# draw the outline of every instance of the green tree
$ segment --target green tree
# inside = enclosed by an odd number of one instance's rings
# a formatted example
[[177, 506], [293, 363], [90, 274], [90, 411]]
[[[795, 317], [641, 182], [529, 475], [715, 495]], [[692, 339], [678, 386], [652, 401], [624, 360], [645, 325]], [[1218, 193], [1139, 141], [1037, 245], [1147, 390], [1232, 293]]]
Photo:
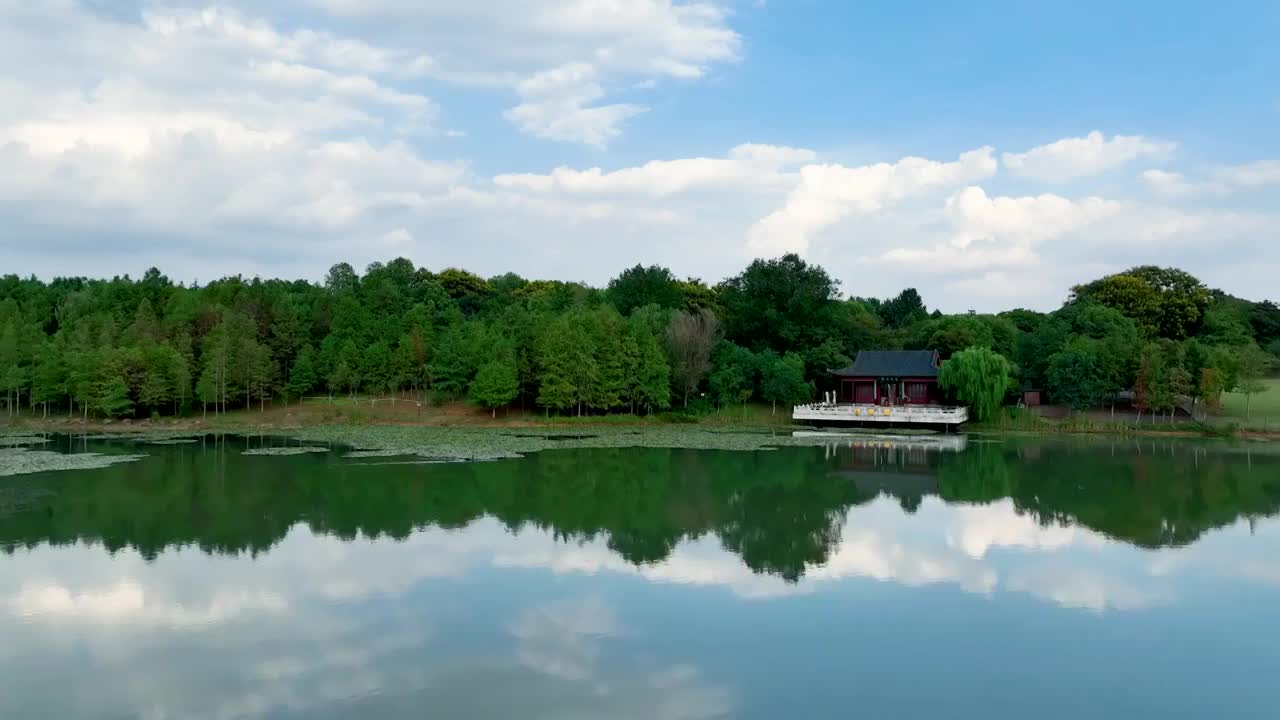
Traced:
[[67, 382], [68, 374], [66, 350], [57, 341], [49, 341], [40, 349], [32, 377], [31, 390], [31, 400], [43, 406], [44, 416], [48, 417], [49, 403], [55, 403], [67, 394]]
[[144, 298], [138, 305], [130, 331], [132, 341], [136, 343], [157, 343], [161, 338], [160, 325], [150, 301]]
[[710, 287], [701, 280], [696, 277], [677, 282], [681, 297], [681, 303], [680, 308], [689, 313], [697, 313], [704, 310], [718, 314], [723, 312], [719, 295], [716, 288]]
[[671, 407], [671, 373], [667, 359], [652, 327], [645, 319], [634, 314], [628, 323], [624, 348], [630, 348], [626, 355], [631, 359], [627, 367], [629, 382], [627, 389], [627, 398], [633, 410], [638, 408], [650, 412]]
[[1246, 419], [1251, 419], [1251, 403], [1253, 395], [1267, 390], [1268, 386], [1264, 381], [1266, 375], [1274, 365], [1274, 358], [1252, 343], [1237, 350], [1236, 373], [1234, 391], [1246, 395]]
[[80, 404], [82, 416], [86, 419], [94, 401], [95, 376], [100, 362], [100, 353], [93, 350], [77, 350], [70, 353], [67, 359], [68, 372], [67, 383], [72, 402]]
[[143, 369], [143, 377], [138, 393], [138, 404], [157, 413], [176, 400], [178, 390], [176, 379], [176, 354], [172, 349], [165, 346], [151, 345], [142, 351]]
[[483, 308], [485, 301], [494, 294], [493, 288], [482, 278], [472, 273], [456, 268], [449, 268], [436, 275], [435, 280], [456, 303], [464, 315], [471, 316], [480, 312]]
[[927, 308], [918, 292], [915, 288], [907, 288], [895, 297], [880, 304], [877, 312], [886, 326], [899, 329], [907, 327], [926, 318], [928, 314]]
[[1175, 406], [1185, 397], [1192, 397], [1195, 391], [1195, 384], [1189, 371], [1181, 363], [1170, 367], [1167, 381], [1170, 392], [1174, 398]]
[[1226, 345], [1240, 347], [1255, 342], [1245, 313], [1222, 303], [1218, 303], [1209, 307], [1205, 314], [1203, 324], [1198, 339], [1209, 344]]
[[360, 351], [352, 340], [348, 340], [343, 345], [338, 354], [338, 358], [328, 379], [331, 387], [340, 392], [345, 390], [352, 399], [361, 383], [360, 367], [362, 358]]
[[551, 323], [540, 340], [538, 348], [538, 362], [540, 377], [537, 401], [542, 406], [555, 409], [562, 412], [580, 402], [583, 390], [583, 380], [588, 379], [594, 372], [590, 350], [586, 345], [586, 338], [570, 316], [562, 316]]
[[319, 376], [315, 364], [315, 351], [308, 345], [303, 347], [296, 360], [290, 373], [287, 387], [289, 395], [300, 400], [309, 392], [319, 384]]
[[20, 407], [22, 390], [26, 387], [28, 380], [27, 376], [25, 339], [22, 327], [23, 319], [17, 308], [17, 303], [10, 298], [4, 301], [6, 306], [0, 306], [0, 388], [6, 393], [8, 414], [16, 414]]
[[218, 380], [218, 374], [215, 366], [207, 364], [198, 379], [195, 388], [195, 396], [202, 404], [202, 415], [207, 417], [208, 406], [213, 403], [216, 414], [220, 395], [220, 384]]
[[987, 347], [972, 347], [957, 353], [943, 364], [939, 372], [939, 386], [954, 392], [958, 400], [969, 407], [978, 421], [985, 421], [991, 418], [1002, 405], [1012, 371], [1012, 367], [1006, 358]]
[[491, 410], [491, 416], [496, 417], [496, 408], [508, 405], [517, 397], [519, 389], [514, 358], [507, 356], [489, 362], [482, 366], [471, 384], [469, 393], [471, 401]]
[[1145, 280], [1127, 273], [1108, 276], [1089, 284], [1072, 288], [1075, 300], [1093, 302], [1115, 310], [1134, 321], [1142, 335], [1149, 338], [1157, 335], [1160, 327], [1161, 317], [1161, 300], [1159, 291]]
[[920, 322], [911, 328], [908, 345], [912, 349], [922, 349], [937, 350], [944, 361], [964, 349], [977, 346], [994, 347], [995, 338], [989, 325], [979, 320], [976, 315], [952, 315]]
[[271, 323], [269, 344], [273, 358], [280, 366], [284, 376], [291, 376], [292, 366], [301, 350], [308, 343], [309, 330], [304, 307], [287, 294], [275, 300], [271, 310]]
[[1043, 313], [1021, 308], [1012, 310], [1002, 311], [998, 316], [1007, 320], [1012, 323], [1019, 333], [1030, 333], [1035, 332], [1046, 319], [1046, 315]]
[[795, 353], [780, 357], [768, 352], [761, 362], [761, 373], [760, 388], [761, 398], [765, 401], [771, 403], [771, 414], [776, 415], [777, 404], [781, 403], [785, 406], [803, 403], [811, 397], [811, 388], [804, 378], [804, 360]]
[[454, 397], [464, 396], [479, 367], [486, 361], [486, 352], [493, 341], [482, 322], [473, 320], [456, 323], [445, 330], [435, 348], [430, 370], [436, 388]]
[[836, 299], [838, 295], [838, 282], [830, 277], [821, 267], [809, 265], [797, 255], [789, 254], [774, 260], [755, 260], [739, 275], [727, 280], [719, 286], [717, 294], [724, 311], [725, 338], [754, 351], [772, 349], [778, 352], [803, 351], [818, 345], [837, 331]]
[[682, 307], [683, 299], [678, 282], [669, 269], [656, 265], [646, 267], [638, 264], [629, 268], [608, 283], [606, 298], [622, 315], [629, 315], [637, 308], [652, 305], [667, 309], [677, 309]]
[[591, 350], [592, 366], [596, 369], [585, 392], [584, 400], [588, 405], [599, 410], [608, 411], [622, 405], [626, 394], [627, 384], [623, 338], [625, 324], [621, 316], [612, 308], [604, 306], [581, 318], [586, 323], [585, 338]]
[[1158, 367], [1161, 362], [1159, 355], [1150, 351], [1150, 345], [1148, 345], [1141, 357], [1135, 379], [1133, 405], [1138, 411], [1137, 420], [1140, 424], [1143, 413], [1153, 409], [1159, 391], [1158, 387], [1162, 368]]
[[1142, 350], [1134, 388], [1135, 404], [1139, 410], [1139, 422], [1143, 410], [1151, 410], [1153, 415], [1153, 423], [1156, 414], [1169, 410], [1177, 403], [1172, 380], [1172, 371], [1168, 354], [1159, 343], [1152, 342], [1146, 344]]
[[[1247, 313], [1250, 326], [1258, 345], [1268, 349], [1274, 355], [1280, 356], [1280, 306], [1270, 300], [1257, 303], [1251, 303]], [[1276, 346], [1276, 350], [1269, 349]]]
[[1054, 401], [1065, 404], [1076, 410], [1084, 410], [1101, 404], [1107, 400], [1113, 389], [1107, 368], [1106, 352], [1100, 341], [1083, 337], [1077, 337], [1068, 342], [1066, 347], [1051, 357], [1047, 376], [1050, 395]]
[[1228, 386], [1221, 370], [1213, 367], [1204, 367], [1196, 386], [1197, 398], [1204, 403], [1205, 407], [1216, 411], [1220, 406], [1220, 399], [1222, 394]]
[[225, 413], [228, 394], [228, 371], [230, 366], [231, 344], [225, 325], [218, 324], [204, 337], [200, 380], [206, 391], [212, 391], [212, 398], [204, 393], [200, 393], [202, 402], [213, 401], [216, 413], [220, 410]]
[[1199, 331], [1211, 299], [1210, 291], [1195, 277], [1179, 269], [1142, 266], [1073, 288], [1073, 300], [1094, 302], [1117, 310], [1136, 322], [1141, 330], [1148, 334], [1178, 340], [1196, 335]]
[[728, 341], [721, 341], [716, 347], [711, 360], [714, 370], [710, 373], [709, 386], [714, 402], [720, 407], [745, 402], [753, 393], [759, 366], [758, 358], [750, 351]]
[[1209, 350], [1205, 363], [1205, 367], [1213, 370], [1222, 392], [1230, 390], [1237, 386], [1239, 375], [1240, 354], [1237, 348], [1222, 346], [1216, 346]]
[[253, 398], [258, 399], [260, 412], [265, 411], [265, 400], [271, 396], [273, 383], [275, 376], [275, 366], [268, 347], [254, 341], [247, 349], [248, 356], [246, 361], [247, 365], [246, 374], [247, 408]]
[[377, 394], [394, 390], [398, 384], [395, 371], [393, 357], [391, 350], [385, 342], [376, 342], [364, 349], [360, 361], [360, 371], [365, 390], [371, 393]]
[[192, 365], [186, 356], [176, 348], [172, 348], [169, 357], [168, 370], [173, 389], [174, 413], [185, 412], [192, 390]]
[[134, 402], [130, 395], [130, 389], [125, 377], [122, 359], [118, 353], [112, 353], [98, 370], [94, 385], [93, 398], [94, 409], [105, 416], [113, 418], [131, 416], [134, 411]]
[[[1095, 397], [1099, 403], [1133, 386], [1141, 342], [1136, 325], [1118, 311], [1092, 302], [1074, 302], [1053, 313], [1035, 332], [1021, 337], [1017, 343], [1017, 362], [1023, 381], [1046, 389], [1051, 397], [1060, 400], [1069, 395], [1079, 400], [1087, 396]], [[1053, 376], [1049, 371], [1056, 355], [1070, 347], [1075, 354], [1070, 363], [1091, 370], [1088, 378], [1072, 378], [1061, 372]], [[1070, 387], [1056, 385], [1056, 381], [1066, 381]]]
[[333, 265], [327, 273], [324, 284], [325, 289], [334, 294], [354, 293], [358, 290], [359, 278], [350, 264], [344, 262]]

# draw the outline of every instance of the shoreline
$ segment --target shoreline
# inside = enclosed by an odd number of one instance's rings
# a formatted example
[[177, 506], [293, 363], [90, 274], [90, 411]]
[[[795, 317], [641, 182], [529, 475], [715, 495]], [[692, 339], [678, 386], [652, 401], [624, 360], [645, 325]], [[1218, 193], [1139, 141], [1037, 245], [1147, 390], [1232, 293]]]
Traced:
[[[678, 422], [663, 421], [656, 418], [618, 415], [598, 417], [544, 419], [527, 415], [511, 418], [470, 417], [463, 422], [451, 422], [444, 416], [416, 422], [403, 419], [299, 418], [256, 418], [238, 413], [215, 419], [190, 418], [128, 421], [113, 421], [58, 418], [21, 418], [0, 423], [0, 435], [34, 432], [38, 433], [114, 435], [168, 435], [219, 432], [234, 434], [279, 434], [321, 432], [327, 429], [375, 429], [404, 431], [503, 432], [554, 431], [559, 434], [570, 434], [575, 431], [653, 431], [665, 434], [680, 430], [729, 433], [788, 433], [798, 430], [831, 431], [852, 434], [900, 435], [943, 434], [905, 428], [835, 428], [798, 424], [772, 419], [763, 422], [753, 417], [709, 416]], [[963, 427], [960, 432], [991, 436], [1049, 437], [1059, 435], [1204, 439], [1237, 439], [1257, 441], [1280, 441], [1280, 431], [1263, 431], [1238, 428], [1220, 429], [1198, 424], [1193, 427], [1158, 426], [1153, 428], [1089, 423], [1065, 426], [1008, 427], [993, 423], [973, 423]]]

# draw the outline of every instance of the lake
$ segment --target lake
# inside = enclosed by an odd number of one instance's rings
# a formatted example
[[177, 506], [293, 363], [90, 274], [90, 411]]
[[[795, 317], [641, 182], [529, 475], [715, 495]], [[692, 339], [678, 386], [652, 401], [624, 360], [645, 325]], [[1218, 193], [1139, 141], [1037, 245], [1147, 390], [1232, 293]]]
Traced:
[[244, 451], [281, 441], [223, 436], [170, 445], [57, 437], [40, 451], [147, 456], [121, 464], [0, 477], [0, 718], [212, 718], [951, 718], [1275, 717], [1280, 666], [1280, 458], [1272, 445], [1158, 439], [824, 438], [813, 446], [763, 451], [565, 448], [495, 462], [427, 463], [414, 458], [348, 457], [341, 448], [293, 456], [244, 455]]

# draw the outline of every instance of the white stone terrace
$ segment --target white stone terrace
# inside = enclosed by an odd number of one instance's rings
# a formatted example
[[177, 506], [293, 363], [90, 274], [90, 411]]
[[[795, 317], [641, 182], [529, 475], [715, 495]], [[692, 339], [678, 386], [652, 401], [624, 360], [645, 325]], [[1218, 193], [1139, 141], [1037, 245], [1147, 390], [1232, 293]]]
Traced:
[[910, 424], [959, 426], [969, 419], [966, 407], [931, 405], [903, 405], [887, 406], [864, 404], [817, 403], [795, 406], [792, 417], [793, 421], [821, 423], [829, 422], [844, 423], [864, 423], [880, 425], [906, 425]]

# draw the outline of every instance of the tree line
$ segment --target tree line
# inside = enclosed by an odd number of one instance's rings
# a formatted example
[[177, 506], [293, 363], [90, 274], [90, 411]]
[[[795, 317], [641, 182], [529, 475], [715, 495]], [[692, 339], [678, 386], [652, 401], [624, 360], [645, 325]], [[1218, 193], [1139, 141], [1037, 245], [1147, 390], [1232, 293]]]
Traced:
[[1253, 392], [1280, 350], [1280, 309], [1272, 302], [1252, 302], [1209, 289], [1189, 273], [1146, 266], [1077, 286], [1061, 308], [1048, 314], [1018, 308], [996, 314], [930, 312], [915, 288], [888, 299], [849, 297], [825, 270], [794, 255], [755, 261], [737, 275], [714, 285], [676, 277], [666, 267], [638, 265], [623, 271], [602, 289], [579, 283], [526, 279], [512, 273], [487, 279], [457, 268], [433, 272], [401, 258], [368, 266], [362, 275], [346, 263], [333, 266], [321, 283], [232, 276], [203, 285], [175, 283], [154, 268], [138, 279], [0, 277], [0, 399], [8, 412], [113, 417], [222, 413], [318, 395], [407, 394], [444, 401], [466, 399], [493, 412], [510, 406], [556, 414], [653, 413], [673, 409], [695, 413], [757, 401], [786, 407], [834, 387], [829, 370], [846, 366], [863, 349], [936, 349], [952, 365], [943, 377], [964, 401], [986, 409], [1025, 386], [1043, 390], [1050, 400], [1081, 408], [1099, 405], [1130, 389], [1137, 407], [1161, 413], [1189, 395], [1212, 405], [1225, 390]]

